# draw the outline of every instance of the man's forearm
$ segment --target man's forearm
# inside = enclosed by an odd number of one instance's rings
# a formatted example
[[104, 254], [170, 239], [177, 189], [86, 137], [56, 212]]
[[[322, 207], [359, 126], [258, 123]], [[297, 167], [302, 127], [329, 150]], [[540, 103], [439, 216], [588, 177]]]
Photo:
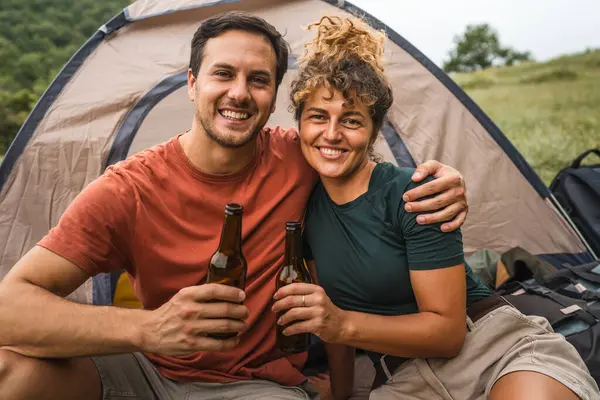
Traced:
[[142, 350], [142, 339], [139, 327], [148, 311], [78, 304], [60, 297], [32, 284], [13, 282], [9, 285], [0, 285], [0, 346], [31, 357], [53, 357], [57, 358], [122, 353]]
[[355, 347], [382, 353], [405, 357], [454, 357], [462, 347], [466, 333], [466, 321], [459, 324], [438, 314], [430, 312], [395, 316], [385, 316], [346, 311], [345, 321], [340, 342]]

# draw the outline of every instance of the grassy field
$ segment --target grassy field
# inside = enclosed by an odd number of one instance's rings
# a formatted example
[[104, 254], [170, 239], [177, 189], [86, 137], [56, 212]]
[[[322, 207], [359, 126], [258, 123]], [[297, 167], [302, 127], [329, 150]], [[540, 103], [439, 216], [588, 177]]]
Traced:
[[[529, 63], [512, 67], [494, 68], [483, 71], [453, 75], [453, 78], [495, 122], [545, 182], [549, 184], [558, 171], [569, 164], [577, 155], [590, 148], [600, 148], [600, 49], [577, 55], [560, 57], [545, 63]], [[599, 163], [600, 159], [590, 155], [588, 163]]]

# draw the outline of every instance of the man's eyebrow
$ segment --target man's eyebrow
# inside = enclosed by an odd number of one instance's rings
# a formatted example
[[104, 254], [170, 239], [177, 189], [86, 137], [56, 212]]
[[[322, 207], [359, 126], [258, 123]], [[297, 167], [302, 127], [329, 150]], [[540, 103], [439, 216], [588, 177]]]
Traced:
[[[251, 76], [252, 75], [260, 75], [270, 78], [274, 75], [269, 71], [264, 69], [255, 69], [250, 71]], [[217, 63], [212, 66], [212, 69], [224, 69], [234, 71], [236, 70], [236, 67], [227, 63]]]
[[251, 70], [251, 74], [254, 75], [261, 75], [266, 76], [270, 78], [272, 77], [272, 73], [270, 71], [262, 69], [258, 69], [256, 70]]
[[327, 114], [327, 111], [323, 109], [315, 107], [311, 107], [307, 109], [306, 112], [312, 111], [317, 112], [323, 114]]
[[212, 69], [218, 69], [218, 68], [231, 70], [235, 70], [235, 67], [229, 64], [225, 63], [217, 63], [212, 66]]

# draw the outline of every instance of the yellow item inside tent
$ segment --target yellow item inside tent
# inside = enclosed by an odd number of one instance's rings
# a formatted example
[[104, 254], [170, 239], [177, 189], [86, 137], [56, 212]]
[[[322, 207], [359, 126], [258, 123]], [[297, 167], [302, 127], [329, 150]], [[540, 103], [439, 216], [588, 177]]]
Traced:
[[127, 273], [123, 272], [120, 276], [117, 282], [113, 303], [114, 306], [126, 308], [142, 308], [142, 304], [135, 294]]

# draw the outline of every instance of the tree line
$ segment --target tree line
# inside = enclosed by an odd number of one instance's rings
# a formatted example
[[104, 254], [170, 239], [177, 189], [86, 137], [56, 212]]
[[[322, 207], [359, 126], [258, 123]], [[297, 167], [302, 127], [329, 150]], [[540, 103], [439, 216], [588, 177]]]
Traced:
[[129, 4], [128, 0], [105, 0], [101, 1], [91, 0], [0, 0], [0, 155], [6, 151], [20, 127], [40, 96], [68, 60], [99, 27]]
[[468, 72], [485, 69], [495, 66], [499, 67], [504, 66], [511, 66], [526, 61], [532, 61], [532, 54], [528, 51], [519, 51], [507, 46], [503, 46], [500, 42], [498, 32], [487, 23], [475, 25], [468, 25], [464, 33], [453, 38], [454, 47], [449, 53], [449, 58], [444, 61], [443, 68], [446, 72]]

